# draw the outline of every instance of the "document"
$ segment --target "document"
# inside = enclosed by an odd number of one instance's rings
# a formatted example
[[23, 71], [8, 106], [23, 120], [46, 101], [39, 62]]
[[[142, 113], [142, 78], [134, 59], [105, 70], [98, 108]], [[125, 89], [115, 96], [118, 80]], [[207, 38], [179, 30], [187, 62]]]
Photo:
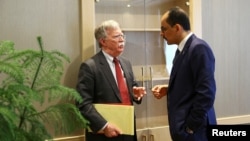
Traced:
[[94, 104], [95, 107], [100, 114], [109, 122], [115, 124], [118, 128], [122, 130], [122, 134], [130, 135], [134, 135], [134, 106], [126, 105], [121, 105], [103, 104]]

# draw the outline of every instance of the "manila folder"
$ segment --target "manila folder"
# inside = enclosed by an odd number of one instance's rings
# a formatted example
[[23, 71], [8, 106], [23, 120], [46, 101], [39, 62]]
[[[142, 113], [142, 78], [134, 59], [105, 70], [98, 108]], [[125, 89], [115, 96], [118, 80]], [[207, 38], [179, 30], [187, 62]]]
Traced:
[[130, 135], [134, 135], [134, 106], [126, 105], [121, 105], [103, 104], [94, 104], [94, 105], [96, 109], [108, 122], [112, 123], [118, 127], [118, 128], [122, 130], [122, 134]]

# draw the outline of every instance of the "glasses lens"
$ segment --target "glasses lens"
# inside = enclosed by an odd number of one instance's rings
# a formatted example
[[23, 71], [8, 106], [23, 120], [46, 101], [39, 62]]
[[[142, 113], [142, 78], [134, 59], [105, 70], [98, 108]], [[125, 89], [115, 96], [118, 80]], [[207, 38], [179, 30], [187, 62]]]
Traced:
[[112, 37], [115, 39], [121, 39], [119, 38], [125, 39], [125, 35], [117, 35]]

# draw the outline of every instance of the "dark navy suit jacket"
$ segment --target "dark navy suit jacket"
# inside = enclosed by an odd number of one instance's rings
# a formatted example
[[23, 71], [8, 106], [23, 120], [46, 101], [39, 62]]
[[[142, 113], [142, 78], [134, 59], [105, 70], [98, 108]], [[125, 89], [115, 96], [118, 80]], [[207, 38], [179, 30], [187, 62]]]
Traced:
[[[216, 124], [216, 117], [214, 108], [214, 104], [216, 89], [216, 84], [214, 76], [215, 66], [215, 59], [212, 51], [208, 44], [204, 41], [198, 38], [193, 34], [187, 41], [181, 53], [176, 60], [173, 66], [170, 78], [167, 96], [168, 111], [169, 119], [170, 131], [173, 141], [206, 141], [206, 126], [212, 124]], [[194, 131], [193, 135], [188, 134], [185, 129], [188, 127]]]
[[[101, 51], [95, 55], [91, 58], [81, 64], [78, 78], [77, 89], [83, 99], [83, 102], [78, 104], [78, 106], [82, 114], [86, 119], [90, 121], [90, 127], [93, 133], [87, 132], [86, 135], [87, 141], [110, 141], [108, 140], [117, 141], [125, 141], [124, 137], [110, 138], [105, 137], [103, 134], [94, 134], [98, 131], [105, 125], [107, 121], [97, 112], [93, 105], [93, 104], [97, 103], [106, 104], [112, 104], [121, 103], [121, 97], [115, 79], [108, 63], [102, 51]], [[132, 69], [130, 62], [126, 59], [122, 57], [119, 57], [120, 63], [124, 73], [129, 91], [131, 100], [131, 103], [135, 102], [139, 104], [142, 101], [137, 101], [133, 98], [133, 94], [132, 90], [133, 86], [137, 86]], [[126, 141], [136, 141], [136, 131], [134, 137], [127, 137]], [[125, 122], [124, 120], [120, 122]]]

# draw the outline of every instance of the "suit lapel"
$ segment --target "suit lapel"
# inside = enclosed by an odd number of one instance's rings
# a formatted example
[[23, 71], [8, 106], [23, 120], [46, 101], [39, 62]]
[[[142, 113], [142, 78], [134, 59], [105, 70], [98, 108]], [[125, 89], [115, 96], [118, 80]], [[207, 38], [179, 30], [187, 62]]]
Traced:
[[110, 83], [110, 85], [112, 88], [117, 98], [121, 101], [121, 96], [120, 98], [119, 90], [117, 86], [117, 84], [114, 77], [110, 67], [109, 66], [109, 65], [103, 53], [102, 52], [101, 50], [98, 54], [98, 57], [100, 61], [100, 65], [99, 65], [101, 70], [102, 70], [105, 76], [108, 83]]
[[175, 62], [175, 64], [173, 66], [169, 82], [169, 87], [170, 87], [177, 73], [180, 69], [178, 69], [182, 63], [184, 61], [182, 61], [185, 57], [188, 52], [188, 50], [191, 44], [195, 37], [195, 35], [192, 35], [187, 41], [182, 51], [179, 55]]

